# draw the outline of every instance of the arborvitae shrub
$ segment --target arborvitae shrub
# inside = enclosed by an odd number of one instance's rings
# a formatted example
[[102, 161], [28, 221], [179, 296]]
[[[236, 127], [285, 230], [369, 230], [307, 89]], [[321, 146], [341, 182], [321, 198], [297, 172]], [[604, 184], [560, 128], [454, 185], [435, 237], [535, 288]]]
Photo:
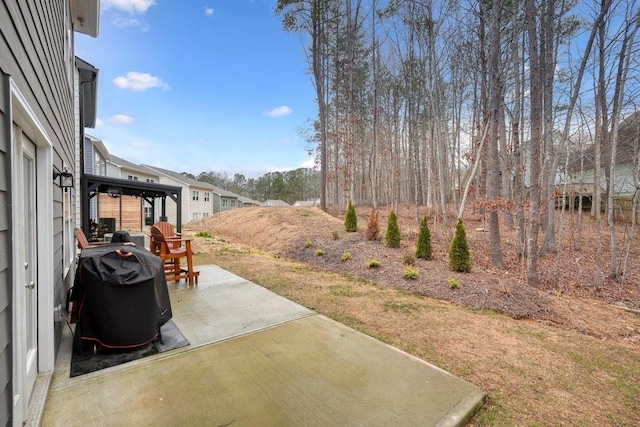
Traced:
[[428, 217], [424, 216], [421, 222], [418, 240], [415, 254], [416, 258], [428, 260], [432, 259], [432, 248], [431, 243], [430, 230], [428, 226], [427, 218]]
[[365, 235], [368, 241], [376, 241], [381, 239], [380, 230], [379, 226], [378, 213], [376, 209], [372, 209], [367, 221], [365, 232]]
[[471, 269], [469, 249], [467, 243], [465, 230], [463, 224], [462, 219], [458, 219], [454, 237], [449, 252], [449, 268], [455, 272], [463, 272], [468, 273]]
[[357, 232], [357, 217], [355, 209], [353, 205], [349, 199], [344, 225], [345, 225], [345, 232]]
[[385, 236], [386, 245], [391, 248], [399, 248], [400, 244], [401, 237], [396, 215], [393, 209], [390, 214], [388, 219], [386, 237]]

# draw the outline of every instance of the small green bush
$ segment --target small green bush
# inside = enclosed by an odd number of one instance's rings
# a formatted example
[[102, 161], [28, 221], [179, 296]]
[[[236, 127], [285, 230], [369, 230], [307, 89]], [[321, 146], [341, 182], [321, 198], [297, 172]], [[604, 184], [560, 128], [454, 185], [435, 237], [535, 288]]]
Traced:
[[366, 263], [367, 268], [377, 268], [380, 266], [380, 262], [378, 260], [374, 259], [368, 259]]
[[339, 241], [339, 234], [338, 230], [334, 230], [333, 232], [332, 230], [332, 236], [333, 240], [337, 241], [338, 239]]
[[196, 237], [210, 238], [212, 237], [211, 233], [210, 233], [206, 231], [201, 231], [196, 234]]
[[466, 234], [462, 220], [463, 219], [458, 219], [454, 237], [449, 252], [449, 267], [452, 271], [468, 273], [471, 269], [470, 257], [469, 250], [466, 238]]
[[428, 225], [427, 217], [425, 215], [421, 222], [418, 240], [415, 254], [416, 258], [428, 260], [432, 259], [432, 250], [430, 232]]
[[322, 256], [326, 253], [325, 252], [323, 248], [320, 248], [316, 249], [316, 255], [318, 256]]
[[386, 245], [391, 248], [399, 248], [400, 244], [401, 237], [396, 214], [392, 209], [388, 219], [386, 237], [385, 236]]
[[403, 275], [405, 279], [414, 280], [418, 278], [418, 270], [411, 266], [407, 266], [404, 270]]
[[449, 277], [447, 280], [447, 284], [450, 289], [457, 289], [461, 286], [460, 285], [457, 279], [453, 277]]
[[403, 255], [403, 263], [406, 265], [410, 266], [414, 266], [416, 261], [416, 259], [413, 255], [413, 254], [408, 253]]
[[347, 261], [352, 259], [350, 252], [344, 251], [342, 255], [342, 261]]
[[357, 232], [357, 217], [355, 209], [353, 205], [349, 199], [344, 225], [346, 232]]
[[310, 239], [307, 239], [304, 244], [304, 247], [308, 249], [309, 248], [312, 246], [312, 243]]

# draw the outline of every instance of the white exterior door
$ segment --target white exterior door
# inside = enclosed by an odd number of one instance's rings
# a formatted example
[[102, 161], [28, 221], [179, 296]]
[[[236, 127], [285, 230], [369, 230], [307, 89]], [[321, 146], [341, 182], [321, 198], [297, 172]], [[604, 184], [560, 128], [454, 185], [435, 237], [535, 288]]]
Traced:
[[29, 400], [34, 387], [38, 370], [38, 264], [36, 243], [37, 237], [36, 199], [37, 195], [36, 177], [36, 148], [32, 141], [27, 138], [17, 126], [14, 130], [17, 152], [15, 164], [15, 209], [14, 224], [16, 232], [14, 247], [17, 257], [15, 261], [17, 279], [14, 283], [14, 351], [15, 359], [14, 378], [15, 383], [14, 406], [14, 415], [26, 414]]

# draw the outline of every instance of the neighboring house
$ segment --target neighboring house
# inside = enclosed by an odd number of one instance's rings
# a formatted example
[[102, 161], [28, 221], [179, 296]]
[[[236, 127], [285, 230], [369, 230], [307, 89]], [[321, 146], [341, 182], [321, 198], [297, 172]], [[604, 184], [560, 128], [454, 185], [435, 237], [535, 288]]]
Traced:
[[37, 416], [45, 399], [31, 399], [32, 395], [45, 394], [51, 379], [64, 325], [61, 314], [67, 291], [73, 279], [75, 250], [73, 231], [76, 221], [76, 191], [70, 187], [62, 188], [80, 175], [77, 143], [82, 140], [85, 126], [92, 126], [91, 119], [95, 112], [95, 77], [90, 68], [76, 63], [74, 52], [74, 30], [94, 37], [98, 34], [99, 1], [95, 0], [52, 1], [48, 0], [0, 0], [0, 174], [0, 393], [0, 425], [24, 425], [31, 414], [30, 424], [39, 425]]
[[218, 213], [224, 211], [241, 207], [238, 198], [239, 196], [229, 191], [221, 189], [217, 187], [213, 186], [213, 213]]
[[[634, 113], [620, 123], [619, 128], [615, 165], [612, 173], [614, 181], [614, 196], [619, 197], [632, 197], [640, 184], [637, 179], [640, 167], [640, 113]], [[592, 197], [595, 178], [595, 146], [591, 145], [574, 157], [568, 166], [567, 175], [567, 182], [571, 188], [581, 189], [588, 192], [580, 195]], [[599, 180], [603, 193], [609, 189], [604, 176], [604, 169], [610, 162], [611, 150], [604, 146], [601, 151], [601, 176]]]
[[107, 162], [110, 156], [108, 151], [101, 140], [90, 135], [85, 135], [84, 139], [83, 150], [84, 163], [83, 166], [83, 173], [103, 176], [107, 176]]
[[[113, 197], [108, 194], [100, 194], [98, 198], [99, 210], [98, 214], [99, 222], [107, 225], [108, 231], [113, 233], [112, 224], [119, 230], [142, 230], [145, 225], [151, 225], [159, 220], [159, 215], [152, 219], [152, 211], [160, 212], [158, 199], [155, 201], [157, 209], [153, 210], [151, 205], [141, 197], [123, 195], [119, 197]], [[147, 183], [160, 183], [159, 174], [150, 170], [113, 155], [109, 155], [106, 162], [106, 170], [109, 177]]]
[[[91, 174], [101, 176], [107, 176], [107, 159], [110, 157], [108, 151], [101, 140], [89, 135], [85, 135], [83, 139], [82, 149], [79, 150], [78, 157], [84, 159], [82, 166], [78, 166], [78, 170], [82, 171], [80, 175], [87, 174]], [[89, 203], [90, 218], [98, 218], [98, 198], [92, 198]], [[81, 217], [80, 207], [82, 203], [76, 203], [76, 211], [77, 219]], [[80, 185], [76, 185], [76, 199], [80, 201]]]
[[259, 207], [264, 205], [260, 202], [243, 196], [238, 195], [240, 196], [237, 196], [238, 202], [238, 207], [244, 208], [249, 207]]
[[289, 204], [282, 200], [272, 200], [270, 199], [263, 202], [263, 206], [268, 207], [283, 207], [290, 206]]
[[[142, 164], [141, 167], [150, 171], [149, 173], [157, 173], [161, 182], [159, 183], [174, 186], [178, 186], [182, 188], [182, 223], [185, 224], [191, 221], [203, 218], [213, 214], [213, 204], [212, 199], [214, 190], [214, 186], [210, 184], [198, 181], [176, 172], [150, 165]], [[175, 207], [172, 204], [167, 211], [168, 221], [175, 224], [176, 216]]]

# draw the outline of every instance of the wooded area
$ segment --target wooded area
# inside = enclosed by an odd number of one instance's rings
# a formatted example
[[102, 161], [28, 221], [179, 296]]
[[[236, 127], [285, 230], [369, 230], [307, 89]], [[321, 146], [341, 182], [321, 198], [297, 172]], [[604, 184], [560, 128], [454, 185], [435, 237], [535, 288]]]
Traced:
[[[558, 233], [566, 232], [563, 221], [556, 221], [559, 200], [566, 200], [568, 186], [585, 189], [576, 199], [580, 210], [585, 196], [591, 200], [591, 214], [598, 223], [598, 254], [607, 231], [612, 253], [607, 272], [598, 271], [593, 283], [597, 288], [605, 277], [623, 281], [629, 249], [636, 236], [636, 222], [619, 248], [616, 241], [614, 197], [623, 195], [632, 198], [632, 219], [636, 218], [639, 171], [638, 140], [640, 120], [635, 114], [638, 97], [638, 42], [636, 36], [640, 19], [637, 0], [583, 2], [568, 0], [481, 1], [411, 0], [278, 0], [275, 12], [282, 16], [284, 29], [302, 35], [317, 98], [318, 118], [308, 136], [320, 166], [321, 207], [345, 206], [349, 199], [357, 205], [416, 206], [416, 222], [423, 207], [446, 226], [471, 209], [487, 212], [494, 266], [502, 267], [500, 226], [519, 229], [520, 251], [527, 261], [527, 283], [537, 284], [537, 257], [560, 251]], [[625, 175], [618, 175], [618, 156], [621, 146], [632, 153], [624, 158]]]

